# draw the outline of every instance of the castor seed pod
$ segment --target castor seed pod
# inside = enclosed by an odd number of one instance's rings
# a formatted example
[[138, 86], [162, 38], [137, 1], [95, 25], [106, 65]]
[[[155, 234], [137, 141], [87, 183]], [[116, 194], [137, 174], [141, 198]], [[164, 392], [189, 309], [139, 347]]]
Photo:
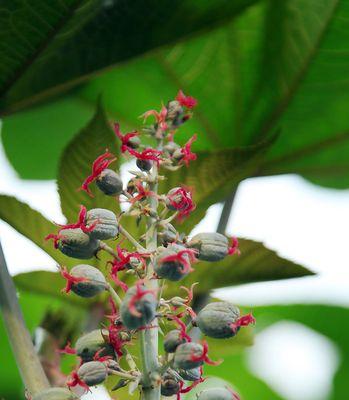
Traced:
[[183, 369], [188, 370], [196, 368], [201, 366], [205, 362], [202, 358], [204, 351], [203, 346], [198, 343], [191, 342], [189, 343], [185, 343], [178, 346], [175, 352], [174, 359], [174, 367], [177, 369]]
[[61, 252], [66, 255], [73, 258], [82, 259], [89, 259], [94, 257], [99, 247], [99, 240], [92, 238], [86, 234], [79, 228], [75, 228], [73, 229], [62, 229], [59, 233], [58, 247]]
[[153, 293], [149, 290], [147, 290], [145, 286], [141, 284], [137, 284], [136, 286], [129, 288], [122, 302], [120, 307], [120, 311], [121, 319], [124, 325], [129, 329], [136, 329], [143, 327], [147, 325], [155, 318], [156, 312], [156, 299]]
[[94, 229], [89, 232], [89, 236], [96, 239], [104, 240], [108, 239], [112, 239], [116, 237], [118, 233], [118, 222], [116, 216], [112, 211], [105, 209], [100, 208], [96, 208], [88, 211], [86, 217], [86, 225], [89, 226], [94, 225]]
[[104, 382], [108, 375], [108, 371], [107, 367], [103, 362], [97, 361], [91, 361], [81, 365], [78, 370], [77, 373], [79, 377], [86, 385], [90, 386], [94, 386]]
[[77, 355], [85, 362], [92, 361], [96, 353], [101, 357], [111, 355], [109, 356], [114, 356], [114, 350], [111, 344], [107, 342], [105, 338], [108, 338], [108, 332], [106, 329], [100, 330], [101, 329], [96, 329], [80, 337], [76, 342], [75, 347]]
[[76, 266], [71, 269], [70, 274], [74, 277], [83, 278], [87, 279], [85, 281], [77, 282], [72, 284], [71, 289], [74, 293], [82, 297], [88, 298], [93, 297], [98, 294], [104, 291], [106, 288], [107, 283], [103, 273], [96, 268], [89, 265], [81, 264]]
[[154, 260], [154, 270], [157, 275], [161, 278], [167, 279], [171, 281], [178, 281], [184, 278], [189, 273], [191, 269], [190, 262], [193, 261], [193, 256], [184, 246], [173, 244], [165, 248], [158, 248], [159, 253], [157, 255]]
[[32, 400], [79, 400], [79, 397], [74, 394], [73, 392], [68, 389], [59, 387], [54, 387], [45, 390], [37, 394], [32, 397]]
[[168, 396], [172, 396], [178, 393], [179, 392], [181, 387], [177, 377], [175, 373], [171, 373], [169, 369], [162, 375], [161, 380], [161, 395], [168, 397]]
[[164, 342], [163, 343], [165, 352], [170, 353], [174, 353], [179, 345], [185, 343], [186, 341], [182, 334], [180, 330], [175, 329], [170, 331], [169, 331], [164, 338]]
[[186, 119], [183, 107], [181, 105], [177, 100], [174, 100], [167, 103], [167, 112], [166, 121], [170, 124], [172, 129], [176, 129], [186, 121]]
[[201, 378], [202, 372], [201, 367], [197, 367], [197, 368], [185, 370], [186, 369], [177, 369], [178, 374], [185, 380], [190, 381], [197, 381]]
[[146, 172], [150, 171], [153, 165], [153, 161], [151, 160], [149, 160], [137, 159], [136, 164], [139, 169]]
[[239, 400], [239, 396], [232, 391], [226, 388], [219, 387], [215, 388], [205, 389], [197, 395], [197, 400]]
[[127, 146], [133, 149], [137, 149], [140, 145], [141, 144], [141, 140], [140, 140], [139, 136], [132, 136], [134, 137], [130, 137], [127, 142]]
[[159, 241], [163, 246], [167, 246], [168, 244], [173, 243], [178, 239], [178, 235], [174, 227], [170, 224], [168, 224], [165, 229], [164, 229], [160, 232], [158, 232], [158, 237]]
[[215, 302], [207, 305], [199, 312], [193, 323], [206, 335], [213, 338], [227, 338], [235, 336], [239, 330], [241, 326], [246, 326], [255, 322], [254, 317], [250, 314], [240, 317], [240, 310], [229, 302]]
[[224, 235], [217, 233], [201, 233], [194, 236], [188, 243], [188, 247], [197, 249], [198, 253], [197, 257], [201, 260], [210, 261], [219, 261], [223, 259], [227, 256], [229, 249], [229, 243], [228, 239]]
[[108, 169], [104, 169], [97, 178], [96, 183], [98, 188], [105, 194], [111, 196], [115, 196], [121, 194], [121, 193], [123, 189], [123, 184], [121, 179], [119, 175], [115, 171]]

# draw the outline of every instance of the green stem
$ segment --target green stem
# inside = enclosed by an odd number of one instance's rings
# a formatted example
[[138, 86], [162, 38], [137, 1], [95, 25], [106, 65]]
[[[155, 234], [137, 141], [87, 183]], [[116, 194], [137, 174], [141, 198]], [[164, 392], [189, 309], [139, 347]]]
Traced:
[[135, 246], [137, 250], [144, 253], [147, 251], [132, 235], [124, 228], [120, 225], [119, 226], [119, 232], [126, 238]]
[[14, 284], [12, 279], [8, 271], [2, 248], [0, 242], [0, 308], [2, 312], [4, 322], [16, 361], [24, 384], [26, 388], [32, 396], [50, 387], [49, 383], [36, 353], [29, 333], [25, 325], [18, 301]]
[[[143, 393], [142, 398], [145, 400], [160, 400], [160, 385], [155, 382], [159, 370], [158, 353], [158, 327], [153, 328], [140, 331], [141, 354], [143, 377]], [[147, 225], [146, 245], [148, 253], [156, 250], [157, 246], [157, 236], [156, 219], [148, 216]], [[148, 288], [157, 292], [159, 288], [157, 279], [152, 279], [154, 271], [151, 261], [148, 265], [146, 281], [145, 283]], [[153, 180], [154, 183], [149, 183], [149, 190], [157, 194], [158, 188], [157, 180], [158, 174], [158, 170], [156, 164], [154, 163], [152, 174]], [[149, 197], [149, 204], [151, 209], [157, 210], [158, 206], [158, 200], [156, 196], [152, 197]], [[157, 318], [152, 323], [152, 325], [157, 326]]]

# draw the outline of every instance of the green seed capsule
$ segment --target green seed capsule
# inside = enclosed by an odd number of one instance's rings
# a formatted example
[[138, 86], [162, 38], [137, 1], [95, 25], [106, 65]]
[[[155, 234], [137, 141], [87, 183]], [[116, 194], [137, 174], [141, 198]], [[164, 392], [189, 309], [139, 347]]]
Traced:
[[171, 125], [171, 129], [175, 129], [177, 128], [185, 122], [185, 113], [183, 108], [177, 100], [174, 100], [167, 103], [167, 114], [166, 121]]
[[79, 378], [89, 386], [94, 386], [100, 384], [104, 382], [108, 375], [108, 371], [107, 366], [103, 363], [99, 361], [91, 361], [81, 365], [77, 372]]
[[58, 388], [50, 388], [43, 391], [39, 393], [32, 397], [32, 400], [79, 400], [79, 397], [69, 390], [69, 389], [57, 387]]
[[113, 348], [106, 340], [108, 336], [108, 331], [104, 329], [102, 330], [96, 329], [82, 336], [76, 341], [75, 348], [78, 356], [81, 357], [84, 362], [91, 361], [97, 352], [101, 356], [115, 356]]
[[176, 150], [180, 150], [181, 148], [177, 143], [173, 142], [168, 142], [163, 148], [164, 153], [170, 155], [171, 157]]
[[185, 370], [186, 369], [177, 369], [178, 374], [185, 380], [190, 381], [196, 381], [200, 379], [201, 377], [201, 369], [202, 368], [198, 367], [197, 368]]
[[[181, 251], [186, 249], [185, 247], [177, 244], [173, 244], [165, 248], [159, 248], [158, 250], [159, 252], [154, 261], [154, 270], [157, 275], [161, 278], [167, 279], [171, 281], [178, 281], [182, 279], [187, 276], [190, 271], [180, 259], [172, 261], [166, 261], [166, 257], [172, 256], [177, 254]], [[190, 263], [189, 255], [183, 254], [183, 259]]]
[[212, 388], [204, 390], [197, 396], [197, 400], [234, 400], [238, 398], [234, 396], [233, 392], [230, 391], [226, 388], [216, 387], [218, 388]]
[[179, 381], [174, 371], [168, 370], [163, 375], [161, 381], [161, 395], [164, 396], [169, 397], [167, 396], [172, 396], [178, 393], [180, 389], [180, 386]]
[[235, 336], [239, 329], [239, 327], [235, 330], [231, 328], [231, 325], [235, 323], [240, 317], [240, 312], [238, 308], [228, 302], [215, 302], [207, 305], [200, 311], [195, 319], [195, 323], [204, 334], [210, 337], [215, 338], [227, 338]]
[[73, 284], [71, 288], [74, 293], [82, 297], [88, 298], [93, 297], [98, 294], [104, 291], [106, 288], [107, 283], [105, 278], [101, 271], [94, 267], [85, 264], [81, 264], [76, 266], [71, 269], [70, 274], [75, 277], [82, 277], [88, 279], [88, 281], [84, 281]]
[[96, 181], [97, 186], [103, 193], [107, 195], [114, 196], [121, 194], [121, 193], [123, 189], [123, 184], [121, 179], [119, 175], [114, 171], [109, 169], [104, 169], [98, 177]]
[[178, 346], [175, 353], [174, 360], [174, 367], [177, 369], [181, 369], [190, 370], [201, 366], [204, 362], [202, 359], [196, 360], [196, 358], [200, 358], [202, 355], [204, 350], [202, 345], [198, 343], [191, 342], [189, 343], [185, 343]]
[[225, 258], [228, 253], [229, 245], [228, 239], [224, 235], [217, 233], [201, 233], [194, 236], [187, 245], [188, 247], [197, 249], [199, 253], [198, 252], [197, 258], [201, 260], [210, 261], [219, 261]]
[[147, 160], [137, 159], [136, 164], [139, 169], [143, 171], [150, 171], [153, 165], [153, 161], [151, 160]]
[[174, 353], [179, 345], [185, 343], [186, 341], [185, 339], [181, 337], [181, 333], [179, 330], [175, 329], [170, 331], [166, 334], [166, 335], [163, 343], [165, 352], [170, 353]]
[[96, 224], [93, 230], [88, 234], [92, 238], [103, 240], [112, 239], [116, 237], [118, 233], [118, 222], [116, 216], [112, 211], [105, 209], [99, 208], [88, 210], [86, 217], [86, 225], [89, 226]]
[[[147, 325], [155, 318], [156, 312], [156, 300], [153, 294], [149, 293], [146, 294], [140, 298], [135, 302], [135, 307], [139, 315], [135, 315], [131, 312], [130, 305], [131, 300], [137, 292], [137, 288], [134, 286], [127, 291], [125, 296], [121, 304], [120, 311], [121, 319], [124, 325], [129, 329], [136, 329]], [[141, 292], [146, 290], [145, 286], [140, 286]]]
[[59, 250], [64, 254], [70, 257], [80, 259], [89, 259], [94, 257], [99, 247], [99, 241], [95, 239], [91, 238], [86, 234], [79, 228], [74, 229], [65, 229], [61, 230], [59, 234], [61, 238], [59, 239], [58, 246]]
[[178, 235], [175, 228], [170, 224], [167, 224], [165, 228], [160, 232], [158, 233], [158, 237], [159, 241], [163, 246], [167, 246], [172, 243], [176, 242], [177, 238], [178, 240]]

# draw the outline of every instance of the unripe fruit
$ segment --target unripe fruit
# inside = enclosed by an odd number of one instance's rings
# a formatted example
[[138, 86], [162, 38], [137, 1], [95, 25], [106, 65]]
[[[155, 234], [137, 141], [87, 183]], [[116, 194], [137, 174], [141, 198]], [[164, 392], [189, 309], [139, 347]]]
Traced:
[[182, 336], [180, 330], [175, 329], [170, 331], [166, 334], [166, 335], [163, 343], [165, 352], [170, 353], [174, 353], [179, 345], [185, 343], [186, 341]]
[[86, 234], [79, 228], [73, 229], [62, 229], [59, 233], [60, 238], [58, 242], [58, 247], [61, 252], [66, 255], [73, 258], [82, 259], [89, 259], [94, 257], [99, 247], [99, 241], [95, 239], [90, 237]]
[[166, 371], [163, 375], [162, 377], [161, 384], [161, 395], [168, 397], [168, 396], [172, 396], [178, 393], [180, 389], [181, 388], [178, 380], [174, 372], [172, 374], [170, 371]]
[[207, 305], [199, 312], [194, 322], [204, 334], [210, 337], [215, 338], [227, 338], [235, 336], [239, 329], [239, 327], [232, 329], [232, 324], [236, 323], [240, 316], [240, 312], [238, 308], [228, 302], [214, 302]]
[[77, 372], [80, 379], [89, 386], [94, 386], [104, 382], [108, 375], [108, 371], [107, 366], [103, 363], [99, 361], [91, 361], [81, 365]]
[[198, 400], [233, 400], [238, 399], [234, 393], [226, 388], [216, 387], [218, 388], [212, 388], [204, 390], [202, 392], [198, 394], [197, 399]]
[[160, 232], [158, 232], [158, 237], [159, 241], [163, 246], [167, 246], [167, 245], [176, 241], [178, 236], [176, 231], [174, 227], [170, 224], [167, 224], [165, 228]]
[[184, 278], [190, 271], [188, 264], [190, 267], [190, 259], [187, 254], [183, 254], [181, 258], [171, 261], [167, 261], [166, 258], [170, 257], [175, 256], [181, 251], [185, 250], [185, 247], [180, 245], [173, 244], [165, 248], [159, 248], [159, 254], [155, 257], [154, 262], [154, 270], [157, 275], [161, 278], [167, 279], [171, 281], [178, 281]]
[[153, 165], [153, 161], [151, 160], [149, 160], [137, 159], [136, 164], [139, 169], [146, 172], [150, 171]]
[[[155, 317], [156, 313], [156, 299], [152, 293], [148, 293], [141, 295], [140, 293], [146, 292], [145, 286], [141, 285], [139, 287], [135, 286], [129, 289], [128, 290], [121, 304], [120, 311], [121, 319], [124, 325], [129, 329], [137, 329], [144, 326], [148, 325]], [[134, 305], [137, 315], [132, 311], [132, 302], [134, 302]]]
[[201, 233], [194, 236], [187, 245], [188, 247], [197, 249], [198, 253], [197, 257], [201, 260], [210, 261], [219, 261], [225, 258], [228, 253], [229, 247], [229, 242], [227, 238], [223, 235], [218, 233]]
[[185, 343], [178, 346], [175, 353], [174, 360], [174, 367], [176, 368], [188, 370], [196, 368], [201, 366], [204, 362], [204, 360], [200, 359], [204, 351], [203, 346], [198, 343], [191, 342], [189, 343]]
[[178, 374], [185, 380], [190, 381], [196, 381], [200, 379], [202, 374], [201, 371], [201, 367], [197, 367], [197, 368], [185, 370], [186, 369], [177, 369]]
[[108, 336], [108, 331], [104, 329], [102, 330], [96, 329], [80, 337], [76, 342], [75, 347], [77, 355], [81, 357], [84, 362], [92, 361], [97, 351], [100, 357], [109, 355], [111, 356], [115, 356], [113, 346], [109, 343], [105, 341]]
[[[167, 195], [165, 202], [168, 209], [172, 211], [181, 210], [181, 206], [183, 194], [182, 196], [181, 192], [181, 188], [179, 187], [175, 187], [168, 192]], [[187, 204], [183, 203], [183, 208], [185, 208]]]
[[133, 149], [137, 149], [140, 145], [141, 144], [141, 140], [140, 140], [139, 136], [134, 136], [130, 138], [129, 138], [127, 142], [127, 146]]
[[173, 154], [176, 150], [180, 150], [181, 148], [177, 143], [173, 142], [169, 142], [163, 147], [163, 151], [171, 156], [173, 155]]
[[77, 396], [71, 391], [69, 389], [57, 387], [58, 388], [50, 388], [43, 391], [37, 394], [32, 397], [32, 400], [77, 400], [80, 398]]
[[177, 100], [174, 100], [167, 103], [167, 116], [166, 120], [171, 123], [171, 128], [173, 129], [177, 128], [185, 122], [185, 115], [183, 107], [180, 104]]
[[104, 169], [97, 178], [96, 183], [98, 187], [104, 194], [108, 195], [113, 196], [121, 194], [121, 193], [123, 189], [123, 185], [122, 181], [120, 177], [115, 171], [108, 169]]
[[118, 233], [118, 222], [116, 216], [112, 211], [105, 209], [99, 208], [95, 208], [97, 209], [92, 209], [87, 212], [86, 221], [86, 225], [89, 226], [96, 224], [94, 228], [89, 233], [89, 237], [102, 240], [111, 239], [116, 237]]
[[106, 288], [107, 283], [105, 278], [101, 271], [94, 267], [85, 264], [81, 264], [76, 266], [71, 269], [70, 274], [75, 277], [80, 277], [85, 278], [88, 280], [75, 283], [72, 284], [71, 289], [74, 293], [82, 297], [88, 298], [93, 297], [98, 294], [104, 291]]

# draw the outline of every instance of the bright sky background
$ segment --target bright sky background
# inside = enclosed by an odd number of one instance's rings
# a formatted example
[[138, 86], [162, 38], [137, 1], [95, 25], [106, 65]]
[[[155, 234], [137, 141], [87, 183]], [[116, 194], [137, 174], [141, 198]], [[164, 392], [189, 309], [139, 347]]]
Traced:
[[[317, 272], [319, 276], [279, 282], [251, 284], [229, 289], [218, 290], [216, 295], [235, 303], [248, 305], [303, 302], [349, 305], [349, 254], [347, 250], [349, 223], [349, 190], [343, 191], [332, 190], [318, 187], [307, 182], [298, 176], [284, 176], [246, 180], [240, 185], [236, 198], [233, 212], [228, 225], [228, 233], [264, 242], [270, 248], [275, 250], [281, 255], [297, 262]], [[331, 378], [338, 363], [338, 356], [335, 347], [328, 340], [304, 327], [293, 323], [289, 325], [285, 322], [272, 327], [258, 335], [254, 348], [249, 351], [249, 360], [256, 374], [263, 378], [288, 400], [323, 400], [330, 389]], [[48, 218], [57, 222], [63, 222], [56, 191], [55, 182], [23, 181], [18, 178], [6, 158], [0, 146], [0, 192], [13, 195], [40, 211]], [[0, 235], [11, 274], [38, 269], [55, 270], [55, 262], [42, 251], [0, 220]], [[195, 231], [213, 231], [218, 221], [221, 205], [215, 205], [209, 209], [206, 217]], [[293, 342], [286, 355], [279, 342]], [[102, 393], [88, 398], [106, 399]]]

